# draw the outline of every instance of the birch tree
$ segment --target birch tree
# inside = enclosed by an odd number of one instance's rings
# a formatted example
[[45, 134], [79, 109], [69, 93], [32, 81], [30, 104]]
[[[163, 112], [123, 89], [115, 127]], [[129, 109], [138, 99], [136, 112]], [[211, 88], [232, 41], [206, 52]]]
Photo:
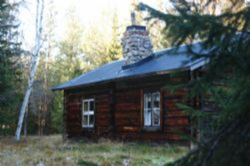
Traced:
[[44, 4], [44, 0], [37, 0], [36, 9], [36, 17], [35, 34], [35, 44], [34, 48], [32, 52], [32, 57], [30, 73], [28, 85], [26, 93], [22, 104], [19, 117], [15, 138], [18, 141], [20, 141], [20, 136], [23, 123], [24, 116], [27, 108], [32, 88], [37, 67], [39, 62], [39, 58], [40, 50], [42, 43], [42, 37], [43, 25], [42, 27], [43, 20]]

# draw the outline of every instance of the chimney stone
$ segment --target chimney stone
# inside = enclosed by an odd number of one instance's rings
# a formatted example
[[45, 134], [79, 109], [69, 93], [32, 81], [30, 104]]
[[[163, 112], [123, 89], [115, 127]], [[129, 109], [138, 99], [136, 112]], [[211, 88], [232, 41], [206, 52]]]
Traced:
[[152, 47], [153, 49], [153, 47], [147, 31], [145, 26], [135, 25], [135, 16], [133, 12], [131, 15], [131, 17], [132, 25], [127, 27], [127, 28], [122, 39], [123, 56], [125, 60], [125, 65], [130, 65], [140, 61], [141, 60], [153, 55]]

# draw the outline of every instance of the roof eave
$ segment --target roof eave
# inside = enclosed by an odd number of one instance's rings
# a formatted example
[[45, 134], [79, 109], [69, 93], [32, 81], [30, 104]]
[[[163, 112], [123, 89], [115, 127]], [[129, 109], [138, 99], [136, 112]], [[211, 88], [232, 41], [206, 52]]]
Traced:
[[146, 77], [156, 75], [161, 75], [168, 74], [174, 72], [184, 71], [191, 70], [190, 66], [187, 67], [186, 67], [170, 70], [160, 71], [148, 73], [136, 75], [123, 77], [110, 79], [109, 80], [105, 80], [91, 83], [78, 85], [62, 88], [52, 88], [52, 91], [69, 90], [79, 88], [83, 88], [83, 87], [95, 85], [109, 83], [115, 81], [120, 81], [125, 80], [132, 79], [140, 77]]

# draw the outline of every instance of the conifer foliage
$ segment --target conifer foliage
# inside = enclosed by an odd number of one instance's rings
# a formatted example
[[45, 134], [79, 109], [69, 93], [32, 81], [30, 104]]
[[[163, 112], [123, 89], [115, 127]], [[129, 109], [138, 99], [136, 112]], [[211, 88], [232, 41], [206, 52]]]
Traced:
[[[178, 46], [184, 43], [193, 43], [199, 41], [204, 53], [197, 54], [192, 51], [192, 45], [189, 46], [188, 53], [194, 59], [204, 58], [207, 60], [206, 71], [204, 75], [201, 79], [192, 81], [187, 85], [192, 92], [189, 97], [208, 95], [218, 110], [218, 117], [211, 122], [216, 128], [217, 132], [209, 141], [203, 142], [198, 142], [198, 147], [190, 152], [187, 156], [171, 164], [176, 165], [246, 165], [250, 163], [250, 100], [250, 20], [250, 8], [245, 5], [243, 0], [231, 0], [227, 8], [223, 9], [221, 13], [216, 15], [202, 12], [198, 10], [194, 3], [188, 3], [185, 1], [180, 1], [176, 8], [176, 14], [169, 14], [158, 11], [145, 4], [140, 4], [139, 9], [150, 13], [149, 19], [159, 19], [165, 23], [166, 36], [172, 41], [173, 46]], [[202, 115], [201, 110], [192, 110], [191, 117], [201, 118], [208, 115]], [[213, 2], [209, 0], [206, 5]], [[187, 105], [185, 108], [190, 109]]]
[[16, 11], [16, 4], [11, 4], [5, 0], [1, 0], [0, 3], [0, 133], [5, 133], [4, 131], [10, 129], [15, 122], [16, 116], [14, 109], [18, 102], [20, 94], [20, 74], [19, 70], [20, 66], [18, 64], [18, 59], [21, 53], [20, 44], [18, 41], [18, 34], [17, 30], [18, 26], [17, 20], [16, 20], [14, 15]]

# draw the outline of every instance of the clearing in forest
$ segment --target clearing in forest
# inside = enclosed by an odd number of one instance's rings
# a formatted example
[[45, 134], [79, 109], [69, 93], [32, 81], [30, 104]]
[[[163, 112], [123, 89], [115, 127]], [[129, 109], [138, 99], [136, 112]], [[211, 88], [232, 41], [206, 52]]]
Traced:
[[76, 142], [63, 142], [62, 137], [58, 135], [59, 136], [29, 137], [17, 144], [12, 139], [0, 138], [0, 166], [5, 165], [34, 165], [45, 166], [68, 165], [90, 165], [88, 166], [102, 165], [165, 165], [164, 164], [175, 160], [186, 154], [187, 148], [167, 144], [161, 145], [156, 145], [141, 143], [127, 143], [105, 140], [101, 140], [97, 143], [80, 141]]

